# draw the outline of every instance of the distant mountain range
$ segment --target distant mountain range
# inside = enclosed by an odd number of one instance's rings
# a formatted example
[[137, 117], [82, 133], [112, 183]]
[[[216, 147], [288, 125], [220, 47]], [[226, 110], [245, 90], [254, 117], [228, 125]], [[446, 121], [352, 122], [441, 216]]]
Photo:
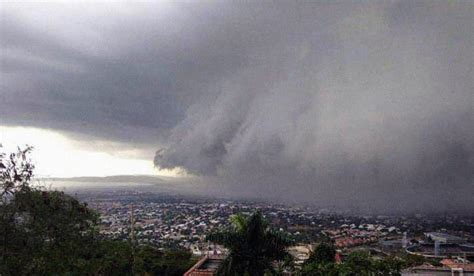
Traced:
[[204, 195], [208, 196], [217, 192], [214, 185], [204, 182], [197, 178], [185, 176], [181, 177], [158, 176], [152, 175], [114, 175], [102, 177], [90, 176], [63, 178], [57, 177], [39, 177], [37, 178], [43, 186], [50, 186], [61, 189], [66, 188], [70, 191], [80, 189], [92, 189], [101, 188], [108, 189], [112, 187], [132, 187], [138, 189], [148, 189], [147, 191], [151, 192], [177, 194], [186, 195]]
[[45, 180], [58, 181], [62, 181], [69, 182], [67, 181], [76, 182], [128, 182], [151, 183], [158, 183], [171, 181], [180, 179], [179, 178], [163, 176], [143, 175], [116, 175], [112, 176], [99, 177], [91, 176], [75, 177], [65, 178], [49, 177], [40, 179]]

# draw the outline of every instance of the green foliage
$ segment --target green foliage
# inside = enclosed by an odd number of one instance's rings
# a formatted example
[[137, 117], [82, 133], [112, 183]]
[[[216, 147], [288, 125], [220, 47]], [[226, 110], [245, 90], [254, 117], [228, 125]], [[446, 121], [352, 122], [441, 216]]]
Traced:
[[135, 272], [142, 275], [148, 274], [153, 275], [161, 275], [165, 276], [172, 275], [183, 275], [197, 260], [192, 259], [190, 251], [180, 250], [168, 250], [163, 252], [151, 247], [147, 246], [145, 247], [141, 247], [137, 253], [135, 262], [136, 268]]
[[303, 266], [301, 274], [304, 275], [318, 276], [319, 275], [338, 275], [338, 271], [335, 262], [335, 256], [336, 252], [335, 248], [332, 243], [330, 241], [319, 243], [314, 250], [310, 255], [308, 259]]
[[288, 254], [288, 255], [283, 258], [285, 259], [276, 262], [276, 266], [274, 270], [273, 271], [269, 271], [270, 275], [280, 276], [281, 275], [288, 275], [287, 272], [295, 272], [294, 261], [294, 259], [292, 255]]
[[[17, 152], [8, 155], [0, 151], [0, 182], [1, 190], [0, 195], [2, 200], [2, 204], [4, 204], [10, 195], [17, 191], [29, 186], [29, 182], [33, 175], [34, 166], [28, 157], [33, 148], [28, 146], [24, 149], [18, 148]], [[1, 149], [1, 143], [0, 146]]]
[[421, 265], [426, 262], [427, 262], [427, 259], [424, 257], [419, 255], [407, 254], [403, 254], [403, 255], [399, 257], [399, 258], [403, 260], [403, 266], [405, 267], [409, 267]]
[[131, 244], [129, 242], [119, 241], [104, 241], [97, 241], [94, 248], [89, 248], [91, 254], [87, 264], [83, 266], [83, 271], [87, 271], [87, 275], [132, 275], [133, 269], [133, 252]]
[[211, 241], [222, 245], [229, 249], [230, 253], [228, 257], [223, 262], [219, 270], [219, 274], [224, 275], [263, 275], [267, 273], [273, 272], [272, 261], [283, 261], [290, 256], [286, 251], [286, 247], [292, 244], [287, 236], [270, 228], [268, 224], [263, 218], [260, 212], [257, 212], [248, 218], [245, 218], [240, 215], [234, 216], [231, 220], [234, 226], [231, 230], [211, 234], [208, 238]]
[[337, 264], [333, 263], [311, 263], [311, 262], [305, 264], [302, 269], [301, 274], [307, 276], [334, 276], [339, 275], [339, 267]]
[[369, 253], [364, 251], [357, 251], [350, 253], [344, 263], [345, 268], [347, 268], [343, 270], [348, 274], [346, 275], [369, 275], [374, 269], [372, 261]]
[[[307, 261], [303, 267], [301, 274], [314, 276], [319, 275], [339, 275], [344, 276], [367, 275], [400, 275], [400, 270], [405, 266], [403, 260], [397, 257], [391, 256], [383, 258], [376, 258], [371, 256], [368, 252], [362, 251], [354, 251], [347, 256], [343, 263], [339, 264], [334, 263], [334, 261], [321, 261], [322, 259], [314, 258]], [[327, 246], [323, 246], [320, 251], [324, 248], [329, 251]]]
[[404, 269], [404, 262], [400, 259], [396, 257], [390, 256], [381, 259], [373, 261], [373, 265], [374, 269], [376, 275], [400, 275], [400, 272], [403, 267]]
[[327, 242], [323, 242], [319, 244], [318, 244], [315, 249], [310, 255], [308, 260], [306, 261], [309, 263], [321, 264], [334, 263], [335, 261], [335, 256], [336, 252], [335, 248], [332, 243]]
[[49, 271], [59, 273], [73, 270], [77, 267], [76, 262], [81, 259], [87, 249], [83, 246], [93, 244], [95, 232], [94, 226], [98, 215], [86, 208], [85, 204], [79, 202], [75, 199], [60, 192], [48, 192], [28, 189], [24, 188], [15, 193], [15, 197], [10, 201], [6, 209], [2, 209], [2, 214], [9, 219], [0, 221], [0, 233], [2, 240], [0, 247], [3, 252], [2, 260], [8, 269], [4, 273], [14, 273], [18, 269], [28, 273], [43, 274]]

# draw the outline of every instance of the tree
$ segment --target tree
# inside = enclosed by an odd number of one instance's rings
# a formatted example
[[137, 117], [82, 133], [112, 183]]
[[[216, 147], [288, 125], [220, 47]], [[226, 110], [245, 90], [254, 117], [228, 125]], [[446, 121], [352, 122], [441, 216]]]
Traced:
[[[302, 269], [301, 274], [306, 276], [341, 275], [347, 276], [358, 275], [400, 275], [400, 270], [404, 267], [404, 261], [398, 257], [394, 256], [389, 256], [382, 258], [376, 258], [371, 256], [368, 252], [362, 251], [355, 251], [350, 253], [342, 264], [336, 264], [333, 259], [328, 258], [332, 254], [330, 245], [325, 244], [325, 245], [320, 244], [315, 250]], [[323, 254], [325, 252], [328, 254]]]
[[27, 156], [33, 148], [27, 147], [23, 150], [18, 148], [17, 152], [9, 154], [0, 151], [0, 243], [0, 274], [7, 274], [7, 267], [21, 267], [28, 258], [23, 252], [26, 248], [20, 240], [25, 241], [28, 237], [28, 233], [16, 230], [16, 224], [23, 222], [17, 215], [17, 205], [12, 203], [16, 192], [23, 190], [29, 190], [29, 182], [33, 174], [33, 166]]
[[[95, 248], [95, 237], [98, 233], [95, 228], [98, 216], [95, 212], [87, 208], [86, 203], [81, 203], [74, 198], [58, 191], [46, 191], [32, 190], [18, 192], [12, 202], [17, 210], [16, 217], [22, 220], [15, 227], [17, 238], [14, 242], [24, 244], [24, 248], [34, 261], [28, 264], [32, 273], [38, 274], [61, 273], [81, 270], [81, 262], [87, 261], [90, 251]], [[27, 235], [17, 235], [21, 232]]]
[[310, 275], [314, 276], [319, 275], [338, 275], [337, 266], [335, 263], [335, 257], [336, 251], [334, 245], [329, 241], [324, 241], [319, 243], [314, 250], [310, 255], [308, 259], [305, 263], [302, 270], [302, 275]]
[[394, 275], [400, 275], [400, 271], [403, 267], [403, 263], [401, 259], [392, 256], [388, 256], [383, 258], [373, 258], [368, 252], [364, 251], [354, 251], [348, 255], [344, 263], [339, 266], [339, 273], [342, 275]]
[[81, 269], [80, 268], [81, 259], [87, 258], [89, 247], [93, 248], [94, 237], [96, 233], [95, 227], [98, 217], [96, 213], [87, 208], [87, 204], [81, 203], [74, 198], [58, 191], [44, 191], [30, 186], [30, 182], [33, 175], [33, 166], [28, 156], [32, 148], [28, 147], [8, 155], [0, 153], [0, 178], [1, 192], [0, 215], [0, 249], [2, 253], [0, 259], [0, 274], [4, 275], [45, 274], [57, 274]]
[[183, 275], [195, 262], [190, 252], [186, 250], [180, 249], [161, 251], [155, 248], [148, 246], [141, 246], [136, 255], [136, 272], [141, 275], [161, 275], [165, 276], [178, 275]]
[[312, 262], [314, 263], [306, 263], [303, 267], [301, 273], [301, 275], [306, 276], [336, 276], [340, 275], [339, 270], [340, 266], [334, 263], [316, 263]]
[[424, 257], [419, 255], [409, 254], [405, 254], [407, 253], [403, 254], [399, 257], [403, 260], [403, 266], [405, 267], [409, 267], [421, 265], [427, 261], [428, 260]]
[[132, 275], [132, 269], [133, 261], [132, 248], [129, 242], [123, 241], [100, 240], [95, 242], [95, 248], [89, 248], [89, 257], [86, 262], [82, 267], [81, 274], [92, 275]]
[[273, 230], [263, 218], [260, 212], [258, 211], [248, 218], [239, 215], [231, 217], [232, 228], [226, 231], [210, 234], [208, 240], [224, 246], [229, 249], [230, 253], [219, 268], [218, 274], [223, 275], [264, 275], [266, 272], [273, 271], [272, 261], [284, 261], [289, 255], [285, 248], [293, 243], [284, 233]]
[[[7, 204], [8, 200], [16, 191], [29, 187], [29, 183], [33, 175], [34, 166], [31, 161], [28, 157], [33, 148], [28, 146], [24, 149], [17, 148], [17, 152], [8, 155], [3, 152], [0, 152], [0, 184], [1, 188], [0, 195], [2, 200], [1, 203], [3, 205]], [[2, 146], [0, 143], [0, 149]]]
[[321, 263], [334, 263], [335, 261], [336, 250], [332, 243], [327, 242], [323, 242], [318, 244], [313, 252], [311, 253], [307, 262], [320, 264]]
[[376, 260], [374, 260], [373, 264], [376, 275], [400, 275], [400, 272], [404, 265], [403, 261], [397, 257], [391, 256], [389, 256], [382, 259]]
[[343, 270], [346, 275], [369, 275], [374, 271], [374, 267], [369, 253], [365, 251], [355, 251], [350, 253], [344, 263], [344, 268]]
[[90, 267], [89, 262], [98, 242], [96, 237], [98, 233], [97, 227], [98, 214], [88, 208], [86, 203], [82, 203], [70, 196], [58, 191], [46, 191], [30, 185], [34, 167], [29, 157], [32, 147], [27, 147], [23, 149], [18, 148], [17, 152], [9, 154], [0, 153], [0, 185], [1, 189], [0, 216], [0, 274], [5, 275], [14, 275], [37, 274], [45, 275], [71, 273], [84, 273], [85, 269]]

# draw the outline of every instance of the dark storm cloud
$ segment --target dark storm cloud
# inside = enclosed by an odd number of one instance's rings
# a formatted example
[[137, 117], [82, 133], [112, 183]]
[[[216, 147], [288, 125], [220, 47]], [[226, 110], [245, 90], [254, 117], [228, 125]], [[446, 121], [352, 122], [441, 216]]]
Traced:
[[[217, 7], [193, 5], [180, 6], [172, 4], [110, 7], [98, 4], [71, 6], [65, 4], [41, 5], [11, 4], [2, 9], [1, 33], [2, 39], [2, 93], [1, 110], [2, 124], [20, 124], [80, 131], [113, 139], [144, 139], [152, 142], [161, 131], [171, 128], [180, 121], [186, 108], [209, 88], [209, 84], [232, 73], [245, 62], [246, 48], [257, 45], [232, 35], [232, 25], [238, 20], [223, 4]], [[56, 16], [65, 11], [65, 16]], [[35, 13], [30, 10], [41, 9]]]
[[2, 77], [0, 105], [1, 124], [30, 125], [85, 133], [116, 140], [162, 145], [155, 158], [155, 164], [163, 168], [179, 167], [224, 187], [220, 192], [248, 196], [266, 196], [289, 201], [310, 202], [321, 205], [375, 210], [461, 210], [472, 209], [474, 169], [473, 99], [474, 5], [469, 2], [400, 2], [355, 4], [332, 2], [289, 4], [283, 2], [262, 4], [210, 2], [203, 4], [116, 5], [81, 5], [73, 7], [63, 5], [26, 7], [12, 5], [2, 9]]

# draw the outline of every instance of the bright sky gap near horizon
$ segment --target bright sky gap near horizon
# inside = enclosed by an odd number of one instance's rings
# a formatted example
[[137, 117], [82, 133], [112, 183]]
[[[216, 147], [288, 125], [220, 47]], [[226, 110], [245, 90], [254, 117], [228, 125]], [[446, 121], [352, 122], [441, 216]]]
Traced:
[[0, 126], [0, 138], [3, 148], [6, 152], [15, 152], [17, 147], [25, 148], [26, 144], [34, 146], [31, 158], [35, 166], [35, 176], [40, 177], [68, 177], [91, 176], [132, 175], [152, 175], [175, 176], [174, 172], [166, 170], [160, 170], [154, 167], [151, 157], [147, 158], [138, 156], [134, 156], [133, 152], [123, 152], [120, 154], [100, 151], [85, 147], [81, 144], [67, 138], [66, 136], [54, 131], [33, 128]]
[[34, 155], [38, 175], [63, 177], [138, 174], [177, 176], [183, 172], [215, 185], [221, 193], [248, 196], [256, 195], [282, 201], [315, 202], [330, 205], [376, 208], [389, 206], [400, 209], [461, 209], [474, 208], [474, 130], [474, 1], [368, 1], [364, 3], [321, 1], [307, 3], [275, 2], [248, 3], [231, 1], [130, 3], [124, 2], [19, 2], [0, 2], [0, 142], [8, 149], [25, 143], [36, 147]]

